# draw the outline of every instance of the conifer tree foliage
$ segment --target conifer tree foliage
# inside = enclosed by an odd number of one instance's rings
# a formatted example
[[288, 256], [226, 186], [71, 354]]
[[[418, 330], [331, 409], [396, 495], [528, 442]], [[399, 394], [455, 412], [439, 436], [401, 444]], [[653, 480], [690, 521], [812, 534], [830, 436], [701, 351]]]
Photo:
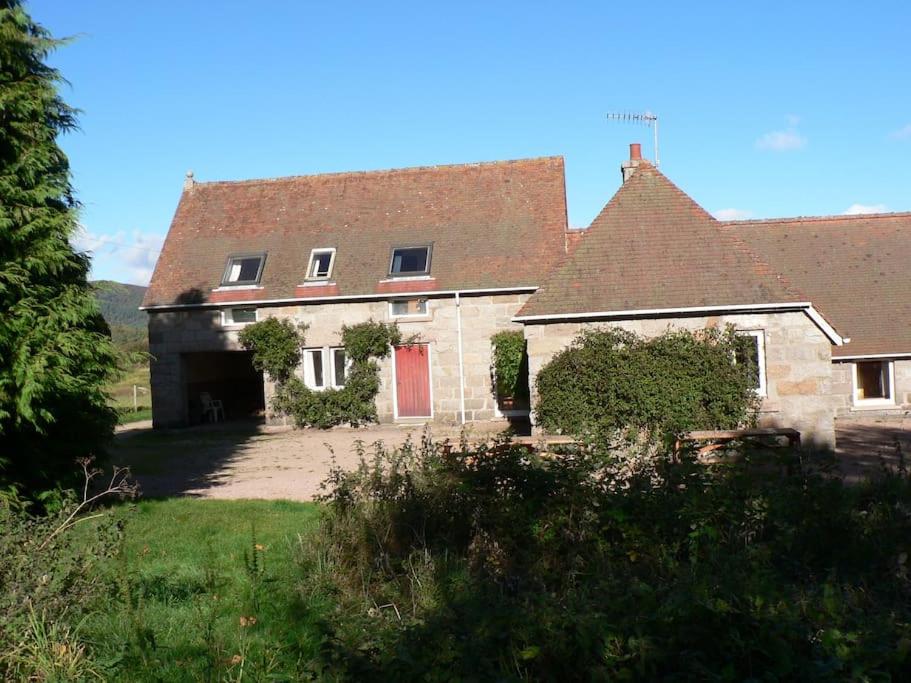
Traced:
[[110, 435], [116, 417], [105, 401], [104, 385], [116, 371], [117, 356], [87, 280], [90, 259], [69, 244], [77, 228], [77, 203], [73, 195], [68, 160], [56, 142], [57, 136], [76, 128], [75, 111], [60, 98], [56, 87], [64, 81], [59, 73], [45, 63], [48, 55], [62, 43], [30, 18], [20, 0], [0, 0], [0, 488], [15, 485], [33, 493], [67, 482], [78, 458], [95, 454]]

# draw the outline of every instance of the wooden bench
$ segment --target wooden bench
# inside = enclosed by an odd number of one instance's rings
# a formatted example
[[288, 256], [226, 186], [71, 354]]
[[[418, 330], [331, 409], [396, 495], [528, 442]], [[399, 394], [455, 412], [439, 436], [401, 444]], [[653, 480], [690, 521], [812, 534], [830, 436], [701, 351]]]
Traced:
[[801, 442], [800, 432], [792, 428], [756, 428], [754, 429], [693, 431], [683, 435], [675, 444], [675, 451], [679, 452], [684, 442], [713, 442], [699, 448], [698, 454], [703, 455], [720, 448], [731, 441], [751, 438], [774, 437], [787, 437], [789, 447], [799, 447]]

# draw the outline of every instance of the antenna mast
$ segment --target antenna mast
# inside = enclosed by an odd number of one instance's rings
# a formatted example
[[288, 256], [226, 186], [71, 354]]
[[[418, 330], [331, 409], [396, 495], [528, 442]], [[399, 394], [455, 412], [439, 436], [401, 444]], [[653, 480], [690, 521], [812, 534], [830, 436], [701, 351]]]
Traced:
[[641, 123], [652, 129], [654, 141], [655, 167], [660, 166], [658, 139], [659, 141], [658, 128], [658, 116], [649, 111], [642, 113], [607, 113], [607, 119], [626, 122]]

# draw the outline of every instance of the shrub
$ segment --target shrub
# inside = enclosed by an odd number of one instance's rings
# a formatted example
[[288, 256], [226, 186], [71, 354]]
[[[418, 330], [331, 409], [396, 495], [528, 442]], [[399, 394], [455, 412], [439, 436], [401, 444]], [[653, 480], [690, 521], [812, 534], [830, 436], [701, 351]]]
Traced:
[[391, 452], [378, 446], [372, 457], [363, 452], [355, 472], [334, 471], [321, 527], [301, 556], [308, 595], [327, 595], [339, 606], [327, 621], [326, 674], [357, 679], [432, 680], [444, 675], [457, 680], [860, 680], [900, 678], [911, 664], [911, 575], [908, 568], [911, 532], [911, 481], [895, 475], [859, 488], [806, 470], [791, 476], [768, 460], [758, 469], [748, 454], [741, 462], [712, 468], [663, 458], [658, 480], [643, 472], [618, 474], [614, 454], [594, 445], [545, 457], [508, 443], [472, 450], [425, 442]]
[[642, 338], [630, 332], [615, 328], [586, 331], [542, 369], [537, 378], [538, 401], [535, 409], [538, 421], [547, 431], [575, 434], [609, 434], [629, 428], [667, 439], [678, 433], [691, 430], [735, 428], [754, 419], [758, 402], [747, 365], [734, 362], [738, 339], [733, 330], [669, 331], [656, 338]]
[[279, 383], [287, 381], [300, 361], [300, 350], [303, 345], [306, 326], [296, 325], [287, 320], [271, 317], [246, 327], [239, 334], [239, 341], [244, 348], [253, 352], [253, 364], [257, 370], [267, 373], [272, 380]]
[[379, 367], [374, 359], [387, 357], [392, 346], [401, 342], [401, 335], [397, 326], [373, 321], [342, 327], [341, 338], [350, 365], [344, 387], [312, 391], [293, 373], [300, 360], [300, 347], [304, 345], [306, 328], [272, 318], [263, 321], [247, 326], [241, 333], [240, 340], [242, 345], [253, 352], [255, 368], [266, 371], [277, 384], [272, 406], [279, 413], [292, 416], [297, 427], [329, 428], [341, 424], [356, 426], [377, 421], [375, 401], [379, 388]]
[[497, 395], [501, 397], [528, 398], [526, 342], [522, 331], [509, 330], [496, 333], [491, 339], [493, 350], [493, 374], [495, 379]]
[[75, 522], [88, 518], [79, 512], [85, 507], [70, 493], [66, 493], [55, 512], [40, 516], [30, 514], [27, 506], [8, 494], [0, 502], [0, 680], [81, 680], [83, 676], [100, 678], [94, 670], [86, 643], [80, 638], [79, 626], [88, 614], [103, 607], [115, 590], [115, 584], [109, 572], [105, 571], [106, 564], [118, 551], [122, 537], [122, 525], [108, 512], [93, 513], [91, 524], [81, 525], [78, 531], [72, 528]]

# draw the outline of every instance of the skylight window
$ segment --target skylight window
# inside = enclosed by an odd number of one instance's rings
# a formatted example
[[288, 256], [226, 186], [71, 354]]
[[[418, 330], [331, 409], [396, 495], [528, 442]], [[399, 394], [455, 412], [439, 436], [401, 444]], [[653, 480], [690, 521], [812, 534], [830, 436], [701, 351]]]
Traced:
[[335, 252], [335, 248], [327, 248], [323, 249], [312, 249], [307, 274], [307, 280], [319, 280], [330, 279], [334, 263]]
[[406, 247], [393, 248], [390, 267], [390, 276], [417, 276], [429, 274], [430, 269], [431, 251], [431, 245], [426, 246]]
[[266, 254], [249, 255], [233, 256], [229, 257], [225, 271], [223, 276], [222, 285], [226, 286], [258, 284], [261, 277]]

